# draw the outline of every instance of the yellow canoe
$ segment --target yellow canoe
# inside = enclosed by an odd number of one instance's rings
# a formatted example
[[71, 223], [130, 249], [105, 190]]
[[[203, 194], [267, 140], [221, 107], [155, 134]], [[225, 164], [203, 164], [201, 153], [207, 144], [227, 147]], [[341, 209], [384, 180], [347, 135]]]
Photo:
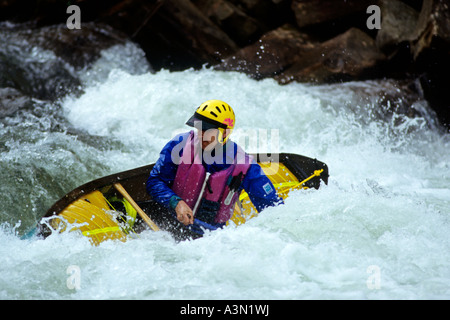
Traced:
[[[161, 213], [165, 211], [146, 192], [145, 183], [154, 164], [122, 172], [91, 181], [71, 191], [55, 203], [46, 213], [39, 225], [40, 235], [46, 236], [55, 231], [64, 232], [68, 227], [70, 231], [76, 231], [89, 238], [92, 244], [96, 245], [106, 240], [118, 240], [125, 241], [129, 234], [139, 233], [142, 229], [143, 224], [136, 212], [135, 206], [137, 203], [138, 211], [142, 207], [147, 215], [163, 228], [168, 217]], [[306, 188], [319, 188], [321, 182], [328, 183], [328, 168], [326, 164], [318, 160], [295, 154], [280, 153], [280, 154], [269, 155], [252, 154], [274, 185], [279, 195], [285, 200], [291, 190]], [[234, 213], [230, 221], [237, 225], [242, 224], [258, 214], [244, 190], [239, 196], [239, 205], [236, 204]], [[121, 194], [116, 187], [115, 189], [114, 184], [119, 184], [124, 190]], [[190, 233], [186, 232], [184, 237], [177, 235], [179, 239], [190, 238]], [[124, 197], [123, 192], [127, 194], [129, 201]], [[171, 232], [180, 232], [179, 228]], [[181, 230], [182, 234], [187, 230]]]

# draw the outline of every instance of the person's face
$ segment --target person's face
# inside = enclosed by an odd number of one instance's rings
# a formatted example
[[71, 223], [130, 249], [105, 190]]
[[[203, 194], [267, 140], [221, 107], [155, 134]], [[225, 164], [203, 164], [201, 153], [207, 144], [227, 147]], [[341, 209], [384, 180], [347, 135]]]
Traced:
[[218, 129], [209, 129], [209, 130], [202, 131], [204, 130], [198, 130], [199, 140], [201, 143], [202, 150], [206, 151], [210, 151], [211, 150], [217, 145], [218, 141], [217, 137], [219, 132]]

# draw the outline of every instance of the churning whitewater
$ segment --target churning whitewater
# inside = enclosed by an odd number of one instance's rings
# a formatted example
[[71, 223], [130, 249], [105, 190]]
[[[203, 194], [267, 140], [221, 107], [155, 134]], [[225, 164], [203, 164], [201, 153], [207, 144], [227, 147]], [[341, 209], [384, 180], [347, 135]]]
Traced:
[[[63, 96], [57, 104], [34, 101], [34, 106], [0, 120], [1, 207], [0, 212], [0, 299], [437, 299], [448, 299], [450, 295], [450, 188], [450, 137], [439, 129], [425, 102], [419, 101], [410, 106], [423, 115], [410, 119], [391, 106], [382, 105], [384, 90], [398, 90], [390, 80], [316, 86], [294, 83], [282, 86], [271, 80], [255, 81], [242, 74], [205, 69], [171, 72], [164, 70], [154, 73], [145, 65], [111, 65], [108, 55], [118, 61], [123, 51], [118, 47], [103, 57], [96, 66], [80, 75], [84, 82], [84, 94]], [[318, 159], [328, 164], [330, 172], [329, 184], [318, 190], [294, 191], [284, 205], [267, 209], [244, 225], [237, 227], [231, 225], [195, 241], [175, 242], [167, 233], [147, 231], [125, 242], [108, 241], [97, 247], [92, 246], [87, 238], [75, 233], [53, 234], [45, 240], [27, 234], [55, 201], [79, 185], [102, 176], [155, 162], [162, 147], [174, 134], [190, 129], [184, 124], [198, 105], [207, 99], [220, 99], [229, 103], [236, 112], [236, 129], [231, 138], [242, 145], [247, 152], [290, 152]], [[380, 112], [389, 106], [394, 112]], [[131, 67], [138, 72], [126, 72]]]

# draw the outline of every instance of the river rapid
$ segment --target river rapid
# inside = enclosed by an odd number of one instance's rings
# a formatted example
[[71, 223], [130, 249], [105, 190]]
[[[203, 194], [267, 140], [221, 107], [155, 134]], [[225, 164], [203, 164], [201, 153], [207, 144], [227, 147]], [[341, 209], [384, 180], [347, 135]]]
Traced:
[[[410, 119], [383, 99], [385, 92], [399, 90], [391, 80], [313, 86], [295, 83], [282, 86], [269, 79], [256, 82], [243, 74], [206, 69], [171, 72], [165, 70], [154, 72], [140, 59], [132, 59], [129, 45], [111, 48], [90, 68], [77, 73], [83, 86], [82, 94], [66, 94], [54, 103], [33, 99], [32, 106], [0, 119], [0, 299], [316, 299], [448, 299], [450, 295], [450, 138], [437, 124], [425, 101], [416, 101], [411, 107], [421, 115]], [[231, 225], [197, 240], [177, 243], [167, 233], [147, 231], [125, 242], [107, 241], [94, 248], [85, 237], [75, 233], [54, 234], [44, 240], [28, 233], [56, 200], [79, 185], [102, 176], [155, 162], [162, 147], [175, 133], [190, 129], [184, 124], [199, 104], [208, 99], [220, 99], [229, 103], [237, 113], [236, 129], [232, 137], [249, 152], [289, 152], [316, 158], [328, 164], [330, 174], [329, 183], [318, 190], [293, 191], [283, 206], [267, 209], [240, 227]]]

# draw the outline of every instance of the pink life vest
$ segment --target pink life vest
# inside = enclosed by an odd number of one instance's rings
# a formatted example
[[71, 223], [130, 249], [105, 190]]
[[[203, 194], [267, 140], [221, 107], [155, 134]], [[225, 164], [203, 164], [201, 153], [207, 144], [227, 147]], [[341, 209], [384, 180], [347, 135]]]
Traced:
[[239, 196], [239, 192], [230, 193], [230, 189], [228, 183], [230, 182], [229, 178], [237, 177], [241, 174], [242, 178], [246, 174], [252, 161], [252, 157], [247, 154], [237, 145], [237, 152], [232, 164], [228, 168], [214, 173], [210, 175], [208, 181], [209, 187], [205, 187], [203, 193], [201, 192], [206, 178], [206, 170], [202, 163], [200, 155], [202, 150], [198, 146], [198, 135], [191, 131], [183, 151], [178, 167], [173, 185], [172, 190], [188, 204], [192, 210], [199, 199], [200, 195], [204, 199], [215, 202], [218, 202], [219, 206], [214, 221], [216, 223], [225, 223], [230, 219], [233, 213], [235, 204]]

